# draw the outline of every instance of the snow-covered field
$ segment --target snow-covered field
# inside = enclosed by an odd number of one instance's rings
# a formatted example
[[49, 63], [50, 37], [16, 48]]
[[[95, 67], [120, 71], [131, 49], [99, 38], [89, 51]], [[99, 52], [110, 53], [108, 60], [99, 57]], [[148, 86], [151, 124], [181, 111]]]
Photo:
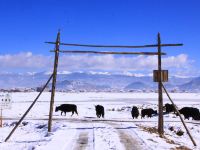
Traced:
[[[39, 150], [80, 150], [84, 149], [93, 150], [113, 150], [150, 149], [154, 150], [171, 149], [182, 149], [187, 147], [189, 149], [200, 149], [200, 121], [187, 120], [186, 123], [198, 146], [194, 147], [178, 117], [173, 114], [168, 114], [164, 115], [165, 124], [164, 122], [165, 137], [161, 139], [156, 132], [158, 117], [146, 118], [143, 119], [139, 118], [133, 120], [131, 116], [131, 108], [133, 105], [138, 106], [139, 109], [144, 108], [150, 108], [157, 109], [157, 93], [56, 93], [55, 102], [55, 106], [65, 103], [71, 103], [77, 105], [79, 115], [74, 114], [71, 118], [71, 113], [69, 113], [65, 116], [61, 116], [59, 112], [53, 112], [53, 118], [52, 133], [47, 133], [47, 126], [49, 110], [50, 93], [47, 92], [42, 94], [38, 101], [21, 124], [14, 133], [8, 142], [4, 142], [4, 140], [13, 128], [15, 124], [34, 100], [38, 93], [34, 92], [32, 93], [12, 93], [12, 109], [3, 111], [3, 115], [4, 119], [3, 124], [3, 128], [0, 128], [0, 150], [30, 150], [34, 149]], [[196, 93], [171, 93], [170, 95], [179, 108], [186, 106], [192, 106], [200, 109], [200, 94]], [[105, 109], [105, 118], [97, 118], [95, 112], [94, 106], [98, 104], [103, 105]], [[179, 136], [175, 133], [180, 130], [184, 131], [183, 135]], [[164, 93], [164, 103], [170, 103]]]

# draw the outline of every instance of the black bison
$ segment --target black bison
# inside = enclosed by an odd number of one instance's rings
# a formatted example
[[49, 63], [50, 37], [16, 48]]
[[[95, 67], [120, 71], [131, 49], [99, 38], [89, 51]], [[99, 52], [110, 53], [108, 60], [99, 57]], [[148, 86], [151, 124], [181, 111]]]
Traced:
[[200, 120], [200, 114], [199, 109], [191, 107], [183, 107], [183, 108], [179, 110], [180, 114], [183, 114], [185, 119], [188, 119], [188, 121], [191, 116], [193, 120]]
[[174, 112], [175, 114], [175, 109], [173, 105], [173, 104], [166, 103], [164, 107], [166, 109], [166, 113]]
[[142, 109], [141, 114], [141, 118], [144, 118], [147, 114], [148, 117], [152, 117], [152, 114], [157, 114], [157, 110], [154, 111], [154, 110], [150, 108], [148, 109]]
[[77, 106], [73, 104], [61, 104], [60, 106], [56, 107], [55, 112], [56, 112], [60, 110], [61, 112], [61, 116], [64, 111], [65, 114], [66, 116], [66, 112], [72, 112], [72, 113], [71, 117], [74, 113], [75, 112], [78, 116], [77, 107]]
[[134, 118], [138, 118], [139, 114], [138, 108], [135, 106], [134, 105], [131, 112], [133, 120]]
[[97, 117], [100, 118], [102, 116], [104, 119], [104, 107], [100, 105], [96, 105], [95, 108]]

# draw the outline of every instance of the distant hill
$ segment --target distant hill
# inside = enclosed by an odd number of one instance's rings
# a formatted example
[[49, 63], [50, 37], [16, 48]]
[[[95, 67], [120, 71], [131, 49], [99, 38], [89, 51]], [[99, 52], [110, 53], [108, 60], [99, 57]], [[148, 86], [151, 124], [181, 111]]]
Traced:
[[89, 91], [98, 90], [102, 90], [109, 89], [110, 87], [106, 85], [100, 85], [90, 84], [85, 82], [77, 81], [70, 81], [64, 80], [66, 81], [58, 82], [57, 85], [57, 89], [70, 90], [85, 90]]
[[128, 89], [130, 90], [133, 89], [131, 90], [135, 89], [133, 90], [140, 89], [148, 89], [151, 87], [149, 86], [148, 85], [143, 83], [144, 82], [141, 82], [137, 81], [139, 82], [134, 82], [126, 86], [125, 89]]
[[183, 90], [192, 91], [200, 91], [200, 77], [196, 78], [195, 78], [189, 82], [181, 85], [180, 84], [179, 89]]

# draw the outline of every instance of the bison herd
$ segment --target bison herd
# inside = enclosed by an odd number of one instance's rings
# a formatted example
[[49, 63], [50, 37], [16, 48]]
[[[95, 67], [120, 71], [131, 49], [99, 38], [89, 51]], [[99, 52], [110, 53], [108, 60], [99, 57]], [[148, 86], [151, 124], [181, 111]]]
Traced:
[[[191, 107], [184, 107], [179, 110], [179, 111], [184, 117], [184, 118], [189, 120], [190, 116], [193, 120], [200, 120], [200, 114], [199, 109]], [[77, 106], [73, 104], [61, 104], [60, 106], [56, 107], [55, 111], [61, 111], [61, 116], [63, 113], [64, 112], [66, 116], [66, 112], [72, 112], [72, 113], [71, 117], [74, 113], [75, 112], [78, 116], [77, 107]], [[157, 115], [157, 110], [153, 110], [152, 108], [141, 109], [141, 118], [144, 118], [146, 116], [150, 118], [154, 115]], [[100, 105], [96, 105], [95, 107], [96, 113], [96, 115], [98, 118], [103, 117], [104, 119], [104, 113], [105, 115], [104, 108], [104, 107]], [[178, 115], [175, 110], [174, 106], [171, 104], [166, 103], [163, 107], [165, 109], [165, 113], [168, 114], [172, 112], [177, 115]], [[131, 112], [132, 118], [135, 119], [135, 118], [137, 119], [140, 113], [138, 107], [134, 106], [133, 105]]]
[[[66, 112], [72, 112], [72, 113], [71, 117], [74, 113], [75, 112], [78, 116], [77, 107], [75, 104], [61, 104], [61, 105], [56, 107], [55, 110], [55, 112], [60, 111], [61, 111], [61, 117], [63, 112], [65, 113], [66, 116]], [[104, 107], [100, 105], [96, 105], [95, 107], [96, 113], [96, 115], [98, 118], [103, 117], [104, 119]]]
[[[190, 117], [194, 120], [200, 120], [200, 113], [199, 109], [191, 107], [184, 107], [179, 110], [180, 114], [182, 114], [184, 117], [184, 119], [188, 119], [188, 121]], [[165, 104], [164, 108], [166, 109], [166, 113], [168, 113], [173, 112], [175, 115], [175, 109], [173, 105], [171, 104], [167, 104], [169, 103]], [[177, 112], [176, 115], [178, 115]]]

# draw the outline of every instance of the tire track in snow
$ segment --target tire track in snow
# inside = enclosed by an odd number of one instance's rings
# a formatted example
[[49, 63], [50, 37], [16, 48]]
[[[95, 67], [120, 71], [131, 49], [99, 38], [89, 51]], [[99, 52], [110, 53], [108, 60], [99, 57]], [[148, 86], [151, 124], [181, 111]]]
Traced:
[[107, 123], [109, 124], [115, 128], [116, 129], [117, 129], [119, 135], [120, 141], [124, 146], [126, 150], [145, 150], [149, 149], [145, 143], [144, 143], [142, 139], [141, 139], [134, 133], [132, 129], [134, 127], [123, 127], [123, 125], [120, 125], [120, 128], [119, 125], [120, 124], [112, 123]]
[[142, 150], [141, 146], [140, 146], [136, 140], [129, 134], [121, 130], [119, 132], [120, 142], [123, 143], [124, 146], [126, 150]]
[[[76, 130], [76, 136], [74, 136], [70, 147], [71, 150], [92, 150], [94, 146], [94, 129], [92, 125], [86, 124], [88, 125], [84, 124], [78, 124], [75, 128], [71, 127]], [[65, 150], [69, 150], [69, 145], [68, 147], [67, 146]]]
[[123, 146], [120, 141], [119, 137], [117, 133], [117, 130], [112, 127], [112, 126], [105, 123], [95, 123], [93, 124], [94, 128], [94, 145], [93, 150], [124, 150]]
[[84, 132], [80, 133], [78, 138], [77, 141], [76, 145], [74, 149], [75, 150], [85, 150], [88, 144], [88, 132]]
[[124, 150], [119, 138], [118, 137], [117, 131], [111, 126], [107, 124], [103, 123], [99, 123], [85, 124], [80, 123], [78, 126], [70, 128], [71, 129], [76, 130], [76, 134], [73, 138], [71, 145], [67, 145], [65, 146], [65, 150], [69, 150], [69, 148], [72, 150], [105, 150]]

